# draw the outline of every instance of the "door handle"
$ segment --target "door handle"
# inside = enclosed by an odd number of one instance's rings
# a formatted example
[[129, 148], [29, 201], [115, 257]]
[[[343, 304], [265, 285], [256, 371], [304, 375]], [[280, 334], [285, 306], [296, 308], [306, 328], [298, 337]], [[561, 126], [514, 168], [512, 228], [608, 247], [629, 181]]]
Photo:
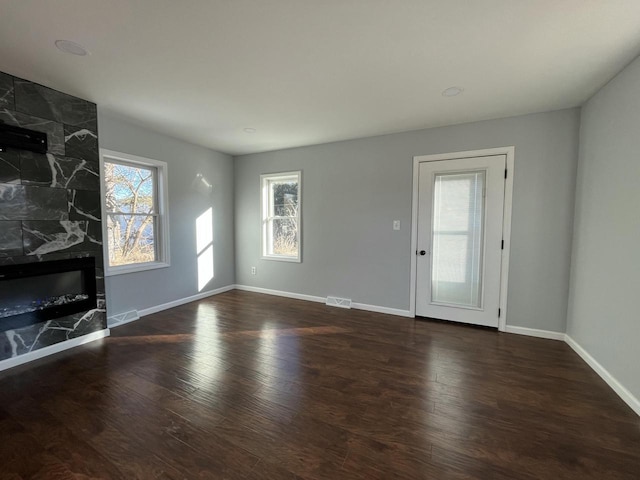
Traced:
[[426, 251], [424, 250], [420, 250], [419, 254], [422, 256], [426, 255]]

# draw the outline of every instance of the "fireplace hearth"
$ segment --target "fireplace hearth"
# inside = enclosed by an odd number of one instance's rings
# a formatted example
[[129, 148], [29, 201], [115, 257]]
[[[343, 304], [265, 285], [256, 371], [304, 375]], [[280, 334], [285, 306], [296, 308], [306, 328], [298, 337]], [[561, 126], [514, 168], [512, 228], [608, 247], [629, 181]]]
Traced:
[[0, 331], [12, 330], [96, 308], [97, 302], [95, 276], [95, 259], [91, 257], [17, 265], [0, 266]]

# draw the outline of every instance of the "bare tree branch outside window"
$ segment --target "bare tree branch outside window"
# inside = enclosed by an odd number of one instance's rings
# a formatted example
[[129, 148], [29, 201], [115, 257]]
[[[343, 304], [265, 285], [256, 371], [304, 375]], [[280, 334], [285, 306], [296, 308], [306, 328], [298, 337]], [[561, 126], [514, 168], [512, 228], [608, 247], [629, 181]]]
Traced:
[[272, 242], [273, 254], [279, 255], [294, 256], [298, 255], [298, 183], [274, 183], [272, 184], [273, 190], [275, 216], [280, 218], [273, 218], [273, 238]]
[[154, 169], [109, 162], [104, 162], [105, 179], [105, 196], [107, 219], [107, 234], [109, 265], [113, 266], [151, 262], [157, 260], [156, 245], [156, 178]]

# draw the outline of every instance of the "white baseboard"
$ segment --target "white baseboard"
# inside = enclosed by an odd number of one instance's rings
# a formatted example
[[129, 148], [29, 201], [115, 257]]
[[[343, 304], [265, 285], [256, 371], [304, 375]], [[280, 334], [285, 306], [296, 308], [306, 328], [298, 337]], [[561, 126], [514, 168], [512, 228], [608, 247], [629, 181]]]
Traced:
[[[269, 289], [243, 285], [235, 285], [235, 288], [238, 290], [290, 298], [319, 303], [325, 303], [327, 298], [323, 297]], [[405, 317], [412, 317], [409, 311], [373, 305], [358, 303], [352, 303], [350, 308]]]
[[506, 333], [511, 333], [542, 338], [556, 340], [565, 341], [565, 333], [531, 328], [507, 325], [505, 329]]
[[566, 343], [600, 376], [614, 391], [636, 414], [640, 416], [640, 399], [637, 398], [628, 390], [606, 369], [580, 345], [566, 333], [565, 338]]
[[139, 317], [145, 316], [182, 305], [223, 293], [234, 289], [234, 285], [229, 285], [214, 290], [208, 291], [162, 304], [144, 309], [138, 310]]
[[0, 361], [0, 371], [4, 370], [51, 355], [106, 337], [110, 336], [110, 331], [108, 328], [74, 338], [52, 345], [14, 357]]
[[414, 317], [409, 310], [405, 310], [397, 309], [386, 307], [373, 305], [358, 303], [352, 303], [351, 308], [379, 313], [412, 318]]
[[637, 398], [628, 390], [607, 370], [579, 344], [567, 334], [558, 332], [534, 329], [507, 325], [506, 332], [543, 338], [565, 341], [615, 392], [636, 414], [640, 416], [640, 399]]
[[258, 287], [249, 286], [236, 284], [235, 289], [239, 290], [270, 295], [283, 297], [319, 303], [325, 303], [325, 298], [321, 297], [276, 290], [269, 289]]

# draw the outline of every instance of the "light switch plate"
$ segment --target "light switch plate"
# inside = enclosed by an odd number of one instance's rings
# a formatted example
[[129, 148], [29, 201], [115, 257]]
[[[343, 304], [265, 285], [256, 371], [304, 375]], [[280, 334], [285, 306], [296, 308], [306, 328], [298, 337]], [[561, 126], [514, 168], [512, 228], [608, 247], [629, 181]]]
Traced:
[[400, 221], [398, 220], [394, 220], [393, 223], [393, 230], [400, 230]]

